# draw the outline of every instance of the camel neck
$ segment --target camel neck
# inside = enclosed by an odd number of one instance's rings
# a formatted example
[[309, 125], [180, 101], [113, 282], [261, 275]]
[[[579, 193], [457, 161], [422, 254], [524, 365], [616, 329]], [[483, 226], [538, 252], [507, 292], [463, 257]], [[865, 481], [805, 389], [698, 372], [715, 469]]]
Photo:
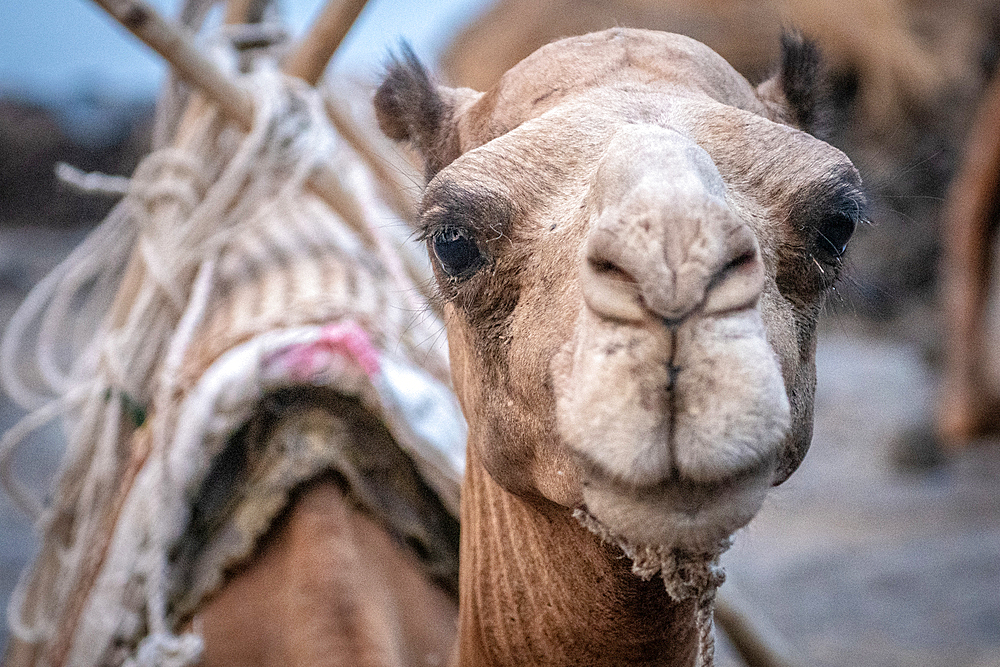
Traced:
[[630, 562], [617, 547], [603, 543], [575, 520], [568, 509], [555, 505], [542, 507], [506, 492], [484, 470], [471, 449], [463, 490], [460, 564], [460, 604], [458, 664], [465, 667], [484, 665], [693, 665], [697, 648], [694, 602], [676, 603], [670, 600], [659, 577], [644, 582], [631, 572]]

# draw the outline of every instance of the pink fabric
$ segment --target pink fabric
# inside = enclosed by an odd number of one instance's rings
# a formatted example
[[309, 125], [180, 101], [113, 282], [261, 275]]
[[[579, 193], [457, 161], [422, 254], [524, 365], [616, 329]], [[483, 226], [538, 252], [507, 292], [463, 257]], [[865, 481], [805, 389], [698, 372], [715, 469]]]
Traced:
[[308, 343], [293, 345], [278, 351], [266, 361], [267, 366], [276, 363], [282, 365], [290, 376], [298, 381], [306, 381], [320, 373], [331, 365], [333, 354], [353, 361], [372, 380], [380, 371], [379, 356], [366, 331], [353, 321], [343, 321], [323, 327], [320, 338]]

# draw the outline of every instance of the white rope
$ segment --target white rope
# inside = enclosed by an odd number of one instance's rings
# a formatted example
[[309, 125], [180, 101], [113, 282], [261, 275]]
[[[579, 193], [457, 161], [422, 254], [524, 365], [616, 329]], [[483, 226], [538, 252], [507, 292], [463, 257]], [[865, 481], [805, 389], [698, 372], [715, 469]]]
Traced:
[[117, 197], [127, 193], [129, 186], [129, 181], [127, 177], [110, 175], [99, 172], [86, 172], [64, 162], [58, 162], [55, 167], [55, 172], [58, 179], [64, 183], [85, 194], [96, 194]]
[[[110, 303], [110, 283], [116, 279], [128, 260], [128, 250], [132, 236], [125, 224], [124, 216], [113, 214], [112, 225], [107, 229], [103, 229], [91, 254], [72, 258], [58, 288], [54, 290], [41, 317], [36, 349], [37, 368], [47, 384], [49, 391], [59, 396], [69, 390], [72, 383], [69, 366], [75, 350], [69, 350], [63, 359], [56, 357], [67, 343], [86, 339], [93, 335], [94, 322], [98, 321], [93, 314], [80, 313], [80, 324], [91, 327], [89, 332], [74, 326], [72, 332], [67, 331], [74, 316], [74, 304], [90, 290], [96, 298], [87, 299], [93, 310], [103, 311]], [[105, 303], [99, 303], [101, 294], [107, 295]]]
[[717, 589], [717, 584], [706, 589], [702, 595], [698, 597], [696, 619], [696, 626], [698, 630], [698, 650], [696, 664], [700, 667], [714, 667], [715, 648], [714, 625], [714, 608]]
[[[67, 318], [61, 305], [76, 300], [80, 286], [88, 284], [106, 273], [119, 270], [134, 234], [127, 212], [128, 203], [118, 205], [101, 225], [96, 229], [48, 275], [34, 287], [11, 318], [0, 342], [0, 385], [24, 409], [36, 409], [67, 390], [67, 375], [61, 371], [49, 372], [41, 376], [46, 382], [41, 386], [32, 386], [33, 382], [27, 375], [59, 367], [55, 357], [64, 342], [62, 332], [57, 331]], [[37, 344], [31, 352], [23, 348], [33, 341]], [[92, 326], [88, 339], [94, 335]], [[31, 358], [36, 363], [26, 363]], [[30, 335], [37, 330], [37, 336]]]
[[203, 641], [197, 634], [187, 633], [177, 636], [167, 633], [151, 633], [141, 641], [135, 656], [126, 659], [123, 667], [184, 667], [199, 664], [204, 648]]
[[43, 613], [32, 620], [26, 619], [27, 609], [27, 596], [32, 572], [29, 568], [20, 573], [17, 584], [11, 594], [6, 611], [7, 625], [13, 637], [28, 644], [36, 644], [48, 638], [54, 629], [50, 620]]
[[[165, 520], [172, 513], [170, 509], [183, 501], [183, 484], [169, 479], [168, 448], [173, 424], [166, 419], [159, 419], [153, 423], [153, 447], [152, 454], [159, 466], [154, 481], [151, 515], [163, 519], [150, 525], [150, 557], [153, 561], [147, 577], [148, 621], [151, 630], [149, 639], [154, 642], [147, 650], [152, 651], [176, 651], [163, 657], [163, 663], [142, 663], [143, 650], [140, 646], [137, 665], [185, 665], [189, 662], [169, 662], [191, 652], [182, 637], [172, 637], [167, 620], [167, 611], [164, 593], [167, 589], [167, 555], [170, 544], [177, 530]], [[208, 306], [215, 270], [215, 258], [210, 258], [201, 265], [192, 287], [189, 305], [180, 320], [166, 352], [162, 367], [158, 405], [168, 406], [177, 387], [177, 379], [187, 351]]]
[[40, 518], [44, 508], [42, 502], [34, 497], [17, 479], [13, 470], [17, 449], [27, 435], [61, 415], [64, 408], [63, 401], [52, 401], [33, 411], [5, 433], [0, 441], [0, 480], [14, 504], [34, 522]]

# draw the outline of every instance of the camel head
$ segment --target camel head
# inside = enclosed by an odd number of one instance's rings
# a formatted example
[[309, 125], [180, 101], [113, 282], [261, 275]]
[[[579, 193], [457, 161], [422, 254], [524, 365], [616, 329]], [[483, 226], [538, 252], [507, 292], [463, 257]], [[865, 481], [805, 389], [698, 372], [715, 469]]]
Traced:
[[722, 541], [753, 518], [770, 487], [784, 481], [801, 462], [811, 440], [816, 319], [840, 271], [842, 255], [865, 207], [856, 170], [841, 152], [810, 134], [817, 116], [814, 80], [818, 57], [812, 44], [787, 36], [781, 69], [773, 78], [754, 88], [712, 50], [683, 36], [640, 30], [615, 29], [550, 44], [523, 61], [487, 93], [436, 86], [411, 54], [393, 64], [375, 99], [379, 123], [389, 137], [412, 144], [422, 158], [429, 181], [423, 196], [420, 220], [446, 312], [453, 380], [470, 427], [469, 457], [506, 490], [540, 507], [582, 509], [614, 534], [632, 542], [698, 551]]

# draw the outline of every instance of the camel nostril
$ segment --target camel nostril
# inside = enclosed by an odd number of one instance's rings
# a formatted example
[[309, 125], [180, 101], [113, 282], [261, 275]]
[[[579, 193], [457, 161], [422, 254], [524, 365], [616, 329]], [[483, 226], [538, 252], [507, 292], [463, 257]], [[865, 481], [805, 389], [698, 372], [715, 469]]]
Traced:
[[731, 260], [728, 264], [726, 264], [720, 273], [724, 275], [724, 274], [743, 269], [750, 266], [757, 258], [757, 253], [755, 249], [750, 249]]
[[590, 266], [597, 275], [605, 279], [618, 281], [626, 283], [637, 283], [634, 277], [629, 273], [611, 261], [590, 257], [587, 261]]
[[713, 275], [706, 290], [707, 294], [703, 309], [706, 314], [721, 314], [754, 306], [763, 290], [765, 274], [763, 262], [756, 245], [738, 253]]
[[621, 321], [642, 321], [646, 316], [646, 311], [643, 305], [638, 282], [632, 275], [613, 262], [591, 255], [583, 264], [581, 274], [581, 285], [585, 302], [596, 313], [603, 317]]

